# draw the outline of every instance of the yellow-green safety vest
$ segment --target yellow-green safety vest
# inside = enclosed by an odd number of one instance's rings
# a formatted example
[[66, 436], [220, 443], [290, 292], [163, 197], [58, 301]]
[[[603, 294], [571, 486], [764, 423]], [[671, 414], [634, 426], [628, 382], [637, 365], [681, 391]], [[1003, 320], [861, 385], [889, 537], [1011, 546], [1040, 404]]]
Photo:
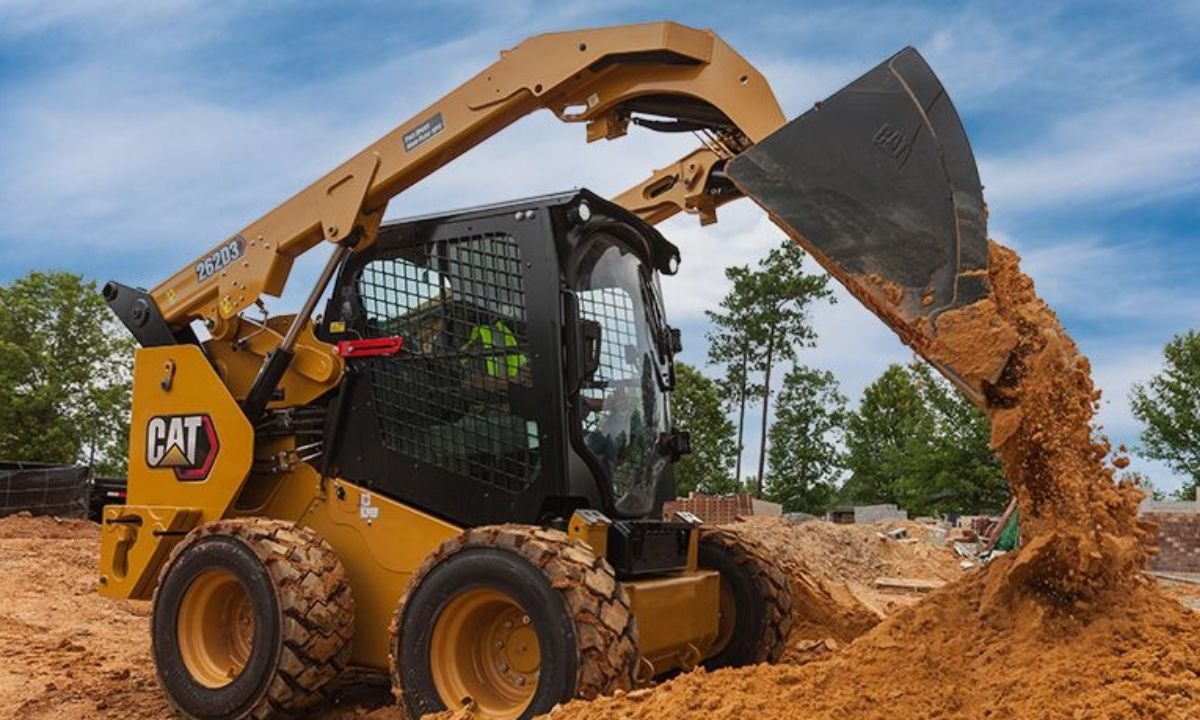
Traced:
[[[469, 339], [464, 347], [475, 345], [477, 341], [482, 347], [507, 348], [515, 348], [518, 343], [516, 335], [502, 320], [498, 320], [492, 325], [480, 325], [473, 328]], [[500, 378], [505, 377], [514, 378], [518, 375], [520, 370], [528, 361], [527, 356], [522, 353], [505, 354], [498, 356], [494, 355], [488, 356], [485, 360], [486, 373], [490, 376]], [[503, 361], [504, 367], [497, 361]]]

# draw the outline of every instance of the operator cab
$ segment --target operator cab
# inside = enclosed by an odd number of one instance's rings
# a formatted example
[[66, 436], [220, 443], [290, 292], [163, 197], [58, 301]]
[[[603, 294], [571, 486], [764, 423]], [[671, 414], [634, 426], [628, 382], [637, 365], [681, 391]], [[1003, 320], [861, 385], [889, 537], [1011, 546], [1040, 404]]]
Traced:
[[672, 358], [679, 349], [679, 334], [666, 324], [658, 277], [678, 268], [679, 250], [633, 214], [584, 189], [574, 192], [384, 224], [374, 245], [350, 257], [340, 272], [319, 331], [326, 341], [400, 338], [403, 346], [396, 354], [348, 359], [347, 377], [331, 406], [325, 447], [337, 449], [329, 459], [329, 472], [461, 525], [552, 522], [585, 507], [617, 519], [658, 517], [663, 500], [676, 495], [671, 464], [687, 450], [686, 436], [672, 427], [669, 397], [674, 381]]

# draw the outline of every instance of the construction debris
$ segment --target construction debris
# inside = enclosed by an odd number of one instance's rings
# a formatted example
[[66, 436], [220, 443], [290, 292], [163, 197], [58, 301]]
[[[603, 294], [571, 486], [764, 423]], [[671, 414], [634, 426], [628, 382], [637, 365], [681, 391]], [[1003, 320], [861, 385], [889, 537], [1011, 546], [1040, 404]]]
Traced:
[[875, 580], [875, 586], [879, 588], [926, 593], [940, 588], [944, 586], [946, 582], [934, 580], [923, 580], [907, 578], [900, 578], [880, 577]]

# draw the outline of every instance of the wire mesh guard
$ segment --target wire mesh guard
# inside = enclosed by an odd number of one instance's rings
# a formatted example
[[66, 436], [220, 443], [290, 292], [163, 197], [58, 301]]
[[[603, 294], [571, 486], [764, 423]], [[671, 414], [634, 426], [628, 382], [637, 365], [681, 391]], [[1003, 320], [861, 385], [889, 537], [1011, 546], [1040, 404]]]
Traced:
[[357, 285], [368, 337], [403, 336], [405, 345], [397, 356], [366, 359], [365, 364], [372, 385], [382, 442], [392, 450], [454, 474], [516, 493], [527, 488], [540, 468], [539, 427], [529, 408], [515, 408], [512, 399], [533, 384], [519, 246], [512, 237], [502, 234], [480, 234], [409, 247], [390, 257], [372, 261], [362, 269]]
[[[639, 356], [629, 357], [629, 350], [638, 348], [638, 341], [634, 302], [625, 289], [620, 287], [604, 287], [577, 291], [580, 318], [598, 323], [602, 331], [598, 367], [591, 379], [580, 391], [587, 407], [605, 408], [604, 400], [618, 390], [618, 382], [636, 380], [640, 373]], [[582, 422], [585, 433], [596, 431], [604, 416], [604, 410], [598, 409], [584, 415]], [[596, 401], [588, 404], [587, 399]]]

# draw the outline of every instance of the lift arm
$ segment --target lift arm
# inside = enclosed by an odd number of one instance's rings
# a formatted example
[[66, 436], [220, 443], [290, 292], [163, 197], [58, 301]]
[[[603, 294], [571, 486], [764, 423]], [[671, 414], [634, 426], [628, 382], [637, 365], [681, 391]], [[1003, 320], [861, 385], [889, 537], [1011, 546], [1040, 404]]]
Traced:
[[324, 241], [363, 247], [371, 242], [390, 199], [510, 124], [536, 109], [547, 108], [564, 122], [586, 122], [588, 141], [621, 137], [635, 113], [649, 114], [708, 134], [710, 144], [621, 197], [623, 202], [653, 222], [685, 208], [712, 215], [700, 183], [718, 160], [736, 154], [784, 124], [784, 116], [765, 78], [717, 35], [668, 22], [538, 35], [505, 52], [495, 63], [288, 200], [177, 272], [149, 293], [167, 325], [176, 329], [201, 318], [218, 339], [236, 331], [228, 321], [265, 294], [280, 295], [295, 257]]

